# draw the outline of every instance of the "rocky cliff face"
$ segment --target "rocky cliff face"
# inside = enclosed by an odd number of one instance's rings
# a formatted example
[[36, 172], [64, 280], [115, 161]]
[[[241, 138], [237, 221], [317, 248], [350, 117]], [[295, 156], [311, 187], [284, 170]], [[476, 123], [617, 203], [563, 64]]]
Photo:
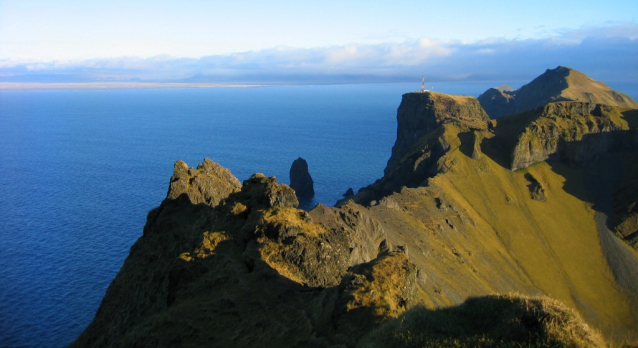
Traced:
[[307, 198], [313, 197], [315, 193], [314, 190], [314, 183], [312, 178], [308, 170], [308, 163], [302, 158], [300, 157], [293, 162], [290, 169], [290, 185], [295, 191], [298, 197]]
[[623, 114], [633, 112], [607, 105], [576, 102], [559, 102], [548, 104], [541, 108], [519, 115], [501, 118], [495, 128], [495, 133], [503, 139], [506, 149], [508, 146], [511, 158], [510, 169], [515, 170], [527, 167], [535, 163], [553, 159], [558, 159], [571, 163], [583, 162], [603, 153], [634, 149], [637, 144], [636, 132], [630, 128]]
[[[555, 103], [536, 111], [490, 121], [475, 98], [429, 93], [406, 93], [398, 112], [397, 140], [383, 178], [330, 208], [322, 204], [307, 212], [297, 209], [298, 201], [293, 189], [257, 173], [241, 184], [229, 172], [208, 159], [195, 169], [176, 163], [166, 200], [148, 214], [146, 226], [105, 296], [93, 322], [71, 346], [78, 347], [224, 346], [349, 347], [435, 345], [451, 342], [465, 347], [487, 344], [591, 347], [605, 345], [602, 338], [582, 318], [613, 340], [638, 339], [638, 257], [608, 232], [602, 217], [605, 199], [617, 201], [616, 208], [629, 231], [635, 215], [633, 196], [620, 194], [638, 178], [634, 144], [638, 112], [588, 103]], [[601, 158], [611, 163], [604, 172], [615, 173], [615, 164], [626, 168], [617, 185], [610, 185], [606, 175], [596, 176], [594, 170], [578, 170], [578, 165], [596, 168]], [[494, 296], [512, 291], [518, 295]]]
[[405, 93], [397, 113], [397, 139], [392, 150], [392, 154], [384, 171], [387, 175], [397, 168], [414, 145], [424, 137], [446, 124], [450, 124], [469, 129], [484, 130], [488, 128], [489, 118], [475, 98], [460, 96], [455, 96], [432, 92]]
[[638, 104], [625, 94], [613, 90], [603, 83], [593, 80], [582, 73], [566, 67], [559, 66], [555, 69], [549, 69], [528, 84], [515, 91], [506, 91], [493, 88], [489, 89], [478, 97], [481, 105], [492, 119], [499, 118], [506, 115], [534, 109], [552, 102], [571, 101], [576, 101], [597, 104], [602, 104], [634, 109], [638, 108]]

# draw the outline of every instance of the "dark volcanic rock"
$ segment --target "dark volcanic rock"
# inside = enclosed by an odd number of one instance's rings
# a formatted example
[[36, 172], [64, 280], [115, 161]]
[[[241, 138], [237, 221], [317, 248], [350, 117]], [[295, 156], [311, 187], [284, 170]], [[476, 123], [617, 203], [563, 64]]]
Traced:
[[[231, 193], [224, 195], [212, 189], [220, 185], [220, 174], [229, 174], [207, 160], [198, 170], [188, 169], [179, 161], [170, 185], [169, 197], [157, 208], [149, 212], [143, 234], [133, 246], [122, 268], [110, 286], [93, 321], [71, 347], [128, 347], [197, 346], [250, 347], [259, 346], [326, 347], [355, 341], [366, 332], [350, 333], [349, 328], [357, 328], [363, 315], [369, 314], [378, 319], [366, 321], [365, 329], [374, 329], [385, 317], [400, 315], [413, 304], [416, 266], [403, 254], [392, 256], [385, 230], [363, 207], [348, 203], [337, 209], [320, 205], [308, 213], [296, 208], [298, 201], [291, 187], [276, 182], [275, 178], [257, 174], [244, 181], [240, 191], [233, 188], [236, 179], [225, 177]], [[356, 273], [368, 278], [364, 287], [348, 286], [356, 291], [341, 291], [339, 286]], [[352, 298], [373, 299], [375, 311], [368, 311]], [[362, 308], [357, 315], [347, 312], [350, 302]], [[361, 271], [350, 271], [352, 266], [368, 263]], [[339, 321], [339, 330], [349, 334], [343, 335], [335, 331], [335, 320]], [[196, 204], [202, 197], [215, 204]], [[396, 275], [394, 265], [406, 271]], [[378, 310], [386, 311], [387, 315], [375, 315]], [[201, 185], [191, 185], [199, 177]]]
[[628, 124], [622, 121], [624, 114], [633, 113], [613, 106], [576, 102], [549, 103], [542, 108], [519, 114], [511, 115], [500, 119], [495, 130], [497, 135], [503, 142], [511, 155], [511, 161], [510, 165], [512, 170], [521, 169], [542, 161], [558, 159], [569, 163], [582, 162], [606, 152], [627, 150], [635, 148], [638, 142], [635, 131], [630, 130]]
[[[490, 126], [490, 121], [488, 116], [482, 108], [476, 98], [471, 97], [450, 95], [432, 92], [405, 93], [397, 113], [397, 139], [392, 149], [392, 154], [384, 171], [384, 177], [368, 187], [362, 189], [357, 193], [355, 201], [366, 204], [378, 199], [391, 192], [398, 191], [403, 187], [417, 187], [423, 184], [426, 180], [449, 167], [449, 163], [439, 163], [439, 160], [453, 147], [448, 141], [447, 133], [463, 132], [468, 134], [481, 131], [487, 131]], [[473, 145], [469, 155], [479, 159], [481, 154], [477, 137], [472, 136]]]
[[290, 169], [290, 185], [295, 191], [298, 197], [309, 198], [314, 196], [314, 184], [311, 176], [308, 170], [308, 163], [302, 158], [300, 157], [294, 161]]
[[345, 197], [353, 196], [354, 194], [354, 192], [352, 188], [350, 188], [342, 195]]
[[528, 188], [530, 192], [530, 197], [534, 200], [543, 202], [547, 200], [545, 190], [539, 181], [530, 173], [526, 173], [524, 177], [528, 180], [529, 184], [528, 183]]
[[495, 88], [490, 88], [478, 97], [478, 99], [482, 107], [488, 114], [493, 119], [501, 117], [505, 115], [511, 114], [516, 112], [516, 107], [514, 99], [515, 95], [512, 91], [506, 91]]
[[489, 119], [488, 115], [483, 110], [476, 98], [460, 96], [455, 96], [432, 92], [404, 94], [397, 113], [397, 138], [392, 150], [392, 154], [384, 171], [386, 175], [390, 173], [399, 166], [415, 144], [424, 136], [445, 124], [453, 124], [469, 130], [487, 130]]

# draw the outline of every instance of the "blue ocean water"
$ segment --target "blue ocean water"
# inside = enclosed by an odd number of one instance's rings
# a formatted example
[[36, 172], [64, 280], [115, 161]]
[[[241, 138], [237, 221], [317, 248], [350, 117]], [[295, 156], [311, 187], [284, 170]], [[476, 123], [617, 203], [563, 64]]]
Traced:
[[[358, 189], [381, 177], [396, 136], [396, 110], [403, 94], [420, 88], [418, 83], [406, 84], [265, 87], [260, 88], [89, 90], [0, 91], [0, 347], [62, 347], [70, 343], [91, 321], [109, 284], [121, 266], [131, 246], [141, 234], [147, 212], [164, 199], [175, 160], [183, 160], [192, 168], [208, 157], [228, 168], [242, 181], [258, 171], [288, 184], [288, 172], [293, 160], [300, 156], [306, 159], [315, 183], [316, 197], [309, 204], [334, 204], [348, 188]], [[436, 91], [476, 96], [487, 88], [501, 83], [479, 82], [475, 83], [438, 83]]]

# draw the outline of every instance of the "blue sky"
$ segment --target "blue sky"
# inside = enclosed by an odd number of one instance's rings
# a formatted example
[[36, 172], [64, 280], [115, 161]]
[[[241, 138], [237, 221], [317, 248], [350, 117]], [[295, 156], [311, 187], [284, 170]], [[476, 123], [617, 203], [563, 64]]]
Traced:
[[513, 78], [560, 65], [567, 65], [601, 77], [630, 80], [638, 77], [638, 0], [608, 2], [594, 1], [334, 1], [311, 2], [295, 1], [205, 1], [201, 0], [155, 1], [0, 0], [0, 81], [43, 80], [80, 81], [87, 80], [175, 80], [238, 81], [247, 82], [280, 81], [324, 82], [401, 80], [405, 76], [426, 73], [438, 79], [460, 79]]

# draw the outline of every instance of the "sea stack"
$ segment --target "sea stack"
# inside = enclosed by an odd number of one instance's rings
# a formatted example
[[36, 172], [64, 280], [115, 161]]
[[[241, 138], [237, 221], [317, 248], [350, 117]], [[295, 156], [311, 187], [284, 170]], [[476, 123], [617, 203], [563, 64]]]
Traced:
[[295, 190], [297, 197], [304, 198], [309, 198], [314, 196], [314, 185], [313, 180], [308, 170], [308, 166], [307, 161], [300, 157], [292, 163], [290, 171], [290, 186]]

